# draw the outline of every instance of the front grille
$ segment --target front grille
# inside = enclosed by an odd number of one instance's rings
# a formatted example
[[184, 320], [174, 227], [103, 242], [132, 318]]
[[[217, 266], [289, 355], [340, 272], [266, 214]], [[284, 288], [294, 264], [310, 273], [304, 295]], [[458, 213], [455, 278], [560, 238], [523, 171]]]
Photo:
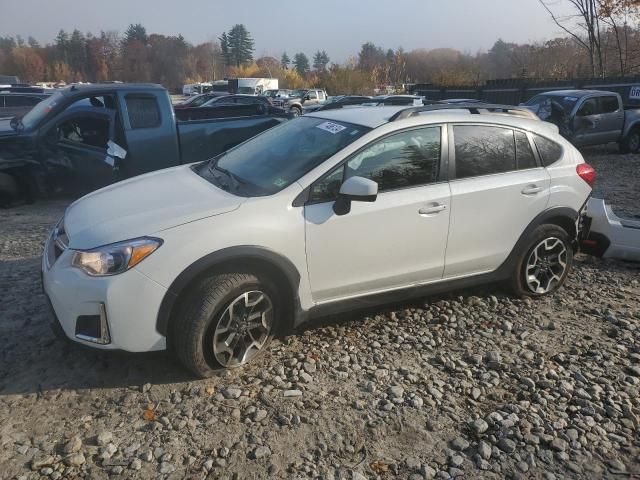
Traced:
[[274, 107], [278, 107], [282, 108], [284, 104], [285, 103], [281, 100], [272, 100], [272, 104]]
[[52, 232], [48, 242], [46, 250], [48, 267], [51, 267], [68, 247], [69, 241], [68, 236], [64, 228], [64, 223], [62, 219]]

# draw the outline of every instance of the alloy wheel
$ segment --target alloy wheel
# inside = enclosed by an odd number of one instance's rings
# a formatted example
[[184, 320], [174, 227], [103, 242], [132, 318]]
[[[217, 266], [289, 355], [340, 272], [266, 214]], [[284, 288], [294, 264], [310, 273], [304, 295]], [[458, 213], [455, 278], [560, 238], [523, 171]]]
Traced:
[[266, 344], [270, 337], [273, 327], [273, 304], [267, 293], [257, 290], [242, 293], [231, 301], [219, 318], [213, 336], [213, 350], [215, 358], [223, 367], [234, 367], [242, 365], [248, 362], [256, 356]]
[[525, 277], [528, 288], [534, 293], [539, 294], [544, 294], [553, 290], [561, 282], [567, 267], [567, 250], [563, 241], [555, 237], [550, 237], [543, 240], [534, 247], [528, 258], [525, 273]]

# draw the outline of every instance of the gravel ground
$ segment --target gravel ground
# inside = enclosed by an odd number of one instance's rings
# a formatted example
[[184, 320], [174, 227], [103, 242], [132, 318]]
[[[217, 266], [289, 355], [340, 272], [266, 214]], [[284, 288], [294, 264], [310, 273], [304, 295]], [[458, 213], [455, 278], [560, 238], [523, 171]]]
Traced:
[[[139, 355], [105, 354], [70, 346], [56, 339], [47, 327], [45, 302], [39, 286], [39, 257], [45, 235], [64, 211], [65, 202], [50, 202], [0, 211], [0, 478], [207, 478], [313, 478], [330, 479], [399, 478], [420, 479], [477, 478], [500, 479], [629, 478], [640, 473], [638, 422], [640, 411], [640, 266], [579, 256], [565, 288], [555, 296], [537, 301], [513, 298], [496, 287], [458, 292], [377, 311], [338, 317], [282, 339], [257, 364], [197, 382], [162, 354]], [[611, 155], [605, 150], [587, 151], [587, 160], [599, 170], [599, 191], [613, 202], [617, 213], [637, 214], [640, 192], [636, 185], [640, 157]]]

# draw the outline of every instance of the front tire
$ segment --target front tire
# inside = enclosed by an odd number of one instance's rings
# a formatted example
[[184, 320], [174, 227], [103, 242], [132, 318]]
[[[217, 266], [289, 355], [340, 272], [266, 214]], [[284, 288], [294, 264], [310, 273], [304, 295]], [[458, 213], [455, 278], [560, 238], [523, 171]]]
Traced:
[[223, 273], [203, 279], [184, 300], [180, 316], [174, 323], [171, 342], [174, 353], [185, 367], [199, 377], [204, 378], [212, 375], [221, 368], [232, 368], [244, 365], [254, 360], [267, 349], [277, 330], [279, 314], [281, 309], [277, 290], [271, 280], [248, 273]]
[[558, 290], [564, 283], [572, 265], [573, 257], [573, 249], [571, 240], [567, 232], [558, 225], [546, 224], [538, 227], [534, 230], [526, 247], [518, 257], [516, 266], [510, 282], [513, 290], [518, 296], [526, 296], [539, 297], [552, 294]]
[[292, 107], [290, 110], [290, 111], [294, 118], [302, 115], [302, 112], [300, 108], [296, 107]]

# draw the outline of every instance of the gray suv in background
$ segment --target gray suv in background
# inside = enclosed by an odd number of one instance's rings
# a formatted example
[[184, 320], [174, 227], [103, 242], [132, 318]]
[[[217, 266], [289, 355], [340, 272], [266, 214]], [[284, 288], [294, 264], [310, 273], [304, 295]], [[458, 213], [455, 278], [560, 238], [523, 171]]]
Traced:
[[618, 93], [593, 90], [563, 90], [548, 92], [535, 96], [524, 104], [542, 119], [555, 124], [559, 127], [560, 133], [577, 147], [618, 142], [622, 153], [636, 153], [640, 148], [640, 108], [625, 108]]

